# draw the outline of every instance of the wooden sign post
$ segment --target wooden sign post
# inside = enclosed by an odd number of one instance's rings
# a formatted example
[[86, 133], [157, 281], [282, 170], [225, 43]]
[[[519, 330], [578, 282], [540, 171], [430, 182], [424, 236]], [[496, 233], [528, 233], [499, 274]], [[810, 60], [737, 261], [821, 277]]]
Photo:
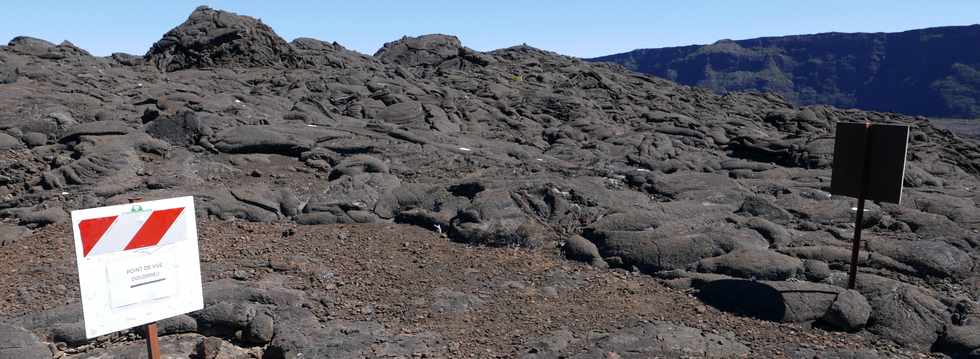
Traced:
[[848, 281], [848, 289], [856, 288], [856, 276], [866, 199], [881, 202], [900, 203], [903, 186], [909, 127], [904, 125], [860, 123], [838, 123], [836, 129], [834, 158], [831, 190], [832, 194], [856, 197], [858, 200]]

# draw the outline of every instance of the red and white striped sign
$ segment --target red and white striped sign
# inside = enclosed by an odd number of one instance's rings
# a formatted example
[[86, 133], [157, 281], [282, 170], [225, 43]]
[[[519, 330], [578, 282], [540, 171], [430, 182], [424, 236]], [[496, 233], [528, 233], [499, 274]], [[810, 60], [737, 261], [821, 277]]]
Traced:
[[186, 239], [185, 230], [186, 226], [182, 221], [185, 217], [180, 215], [185, 209], [180, 207], [152, 211], [125, 213], [118, 215], [96, 218], [86, 219], [79, 222], [78, 227], [82, 245], [83, 256], [87, 257], [95, 255], [143, 248], [158, 245], [165, 245]]
[[193, 196], [71, 211], [79, 286], [86, 337], [90, 338], [202, 309], [203, 304], [197, 231]]

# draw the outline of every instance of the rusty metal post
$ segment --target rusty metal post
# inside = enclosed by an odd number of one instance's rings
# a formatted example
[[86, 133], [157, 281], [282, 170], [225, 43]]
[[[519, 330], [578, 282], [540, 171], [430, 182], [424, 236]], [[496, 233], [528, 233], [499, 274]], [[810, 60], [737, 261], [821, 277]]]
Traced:
[[158, 328], [156, 322], [150, 323], [144, 326], [146, 338], [148, 358], [151, 359], [160, 359], [161, 357], [159, 345], [158, 332]]

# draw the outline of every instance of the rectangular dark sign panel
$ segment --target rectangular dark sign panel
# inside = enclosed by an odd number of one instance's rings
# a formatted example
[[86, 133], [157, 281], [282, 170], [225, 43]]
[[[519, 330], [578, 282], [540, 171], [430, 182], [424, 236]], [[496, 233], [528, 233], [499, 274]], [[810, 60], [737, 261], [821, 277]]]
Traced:
[[[836, 132], [831, 189], [832, 194], [856, 197], [861, 196], [862, 174], [865, 168], [865, 156], [869, 154], [867, 187], [865, 199], [878, 202], [900, 203], [903, 185], [909, 129], [907, 125], [887, 124], [837, 123]], [[871, 141], [869, 147], [867, 140]]]

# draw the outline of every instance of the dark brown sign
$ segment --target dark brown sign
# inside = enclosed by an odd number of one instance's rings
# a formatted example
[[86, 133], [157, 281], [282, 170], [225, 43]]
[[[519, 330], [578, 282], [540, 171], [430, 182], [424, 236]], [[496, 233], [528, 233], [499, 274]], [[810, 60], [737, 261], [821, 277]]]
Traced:
[[[907, 125], [889, 124], [837, 123], [831, 189], [832, 194], [861, 198], [864, 187], [864, 199], [880, 202], [900, 203], [903, 185], [909, 129]], [[866, 170], [867, 178], [863, 178]]]

